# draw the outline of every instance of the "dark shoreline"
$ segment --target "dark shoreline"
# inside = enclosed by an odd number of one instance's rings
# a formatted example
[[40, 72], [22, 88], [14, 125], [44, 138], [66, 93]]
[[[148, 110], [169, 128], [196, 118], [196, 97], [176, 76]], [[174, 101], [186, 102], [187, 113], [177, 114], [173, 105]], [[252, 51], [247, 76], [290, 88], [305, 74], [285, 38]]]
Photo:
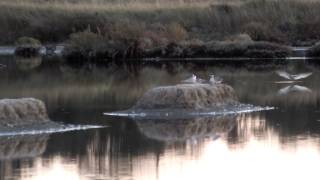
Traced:
[[257, 42], [251, 41], [242, 41], [238, 42], [228, 41], [212, 41], [205, 43], [197, 44], [189, 43], [187, 44], [171, 42], [163, 46], [148, 48], [141, 48], [141, 42], [137, 40], [126, 42], [116, 42], [100, 40], [98, 49], [95, 45], [89, 46], [85, 44], [78, 44], [72, 41], [66, 44], [65, 48], [62, 54], [65, 59], [70, 62], [79, 61], [109, 61], [118, 60], [141, 59], [168, 59], [177, 58], [181, 59], [202, 58], [276, 58], [283, 58], [290, 57], [292, 53], [292, 49], [287, 46], [274, 43], [261, 41]]
[[94, 64], [100, 65], [113, 63], [121, 65], [122, 64], [157, 64], [178, 63], [211, 64], [234, 64], [234, 66], [243, 65], [252, 65], [256, 66], [273, 65], [283, 65], [288, 63], [288, 61], [304, 59], [304, 60], [308, 60], [313, 63], [317, 63], [319, 57], [307, 57], [309, 50], [314, 47], [287, 47], [292, 51], [287, 54], [293, 55], [294, 57], [257, 57], [233, 57], [229, 56], [225, 57], [165, 57], [133, 57], [112, 59], [102, 58], [74, 58], [68, 59], [63, 52], [64, 46], [60, 44], [56, 45], [49, 45], [52, 46], [59, 47], [59, 50], [54, 53], [52, 51], [48, 54], [46, 51], [46, 45], [42, 46], [39, 51], [39, 53], [33, 56], [17, 56], [15, 53], [15, 47], [13, 46], [0, 47], [0, 56], [15, 56], [19, 57], [23, 59], [34, 58], [43, 58], [47, 61], [48, 60], [57, 60], [67, 64], [80, 65], [93, 63]]

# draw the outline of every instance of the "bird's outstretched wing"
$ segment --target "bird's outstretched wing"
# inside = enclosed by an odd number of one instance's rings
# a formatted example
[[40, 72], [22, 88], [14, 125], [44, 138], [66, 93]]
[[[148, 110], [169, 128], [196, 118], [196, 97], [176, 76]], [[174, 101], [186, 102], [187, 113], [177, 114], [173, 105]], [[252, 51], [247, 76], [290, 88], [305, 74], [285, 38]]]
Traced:
[[280, 76], [287, 79], [292, 80], [298, 80], [306, 78], [312, 75], [312, 72], [302, 73], [294, 75], [292, 75], [284, 71], [277, 71], [276, 73]]
[[295, 75], [292, 75], [293, 79], [296, 80], [303, 79], [308, 77], [312, 75], [312, 72], [307, 72], [309, 73], [303, 73]]
[[277, 74], [282, 77], [290, 80], [293, 80], [292, 76], [288, 73], [284, 71], [276, 71]]

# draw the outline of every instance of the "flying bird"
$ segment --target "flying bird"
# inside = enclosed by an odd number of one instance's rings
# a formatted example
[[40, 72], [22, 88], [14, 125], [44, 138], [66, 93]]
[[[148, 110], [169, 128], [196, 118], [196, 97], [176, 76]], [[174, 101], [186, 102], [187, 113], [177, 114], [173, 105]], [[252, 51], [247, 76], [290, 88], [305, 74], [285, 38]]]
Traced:
[[296, 81], [302, 79], [304, 79], [312, 75], [312, 72], [302, 73], [294, 75], [292, 75], [284, 71], [277, 71], [276, 73], [280, 76], [284, 78], [292, 81]]

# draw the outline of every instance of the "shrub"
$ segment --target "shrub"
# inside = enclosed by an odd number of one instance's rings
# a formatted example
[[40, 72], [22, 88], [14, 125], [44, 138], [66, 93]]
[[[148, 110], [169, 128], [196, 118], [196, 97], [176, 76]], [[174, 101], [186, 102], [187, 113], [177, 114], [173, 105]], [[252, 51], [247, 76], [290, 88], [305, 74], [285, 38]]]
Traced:
[[37, 56], [39, 53], [41, 46], [41, 45], [40, 41], [31, 37], [22, 37], [18, 39], [17, 39], [15, 43], [16, 47], [15, 52], [15, 54], [19, 56], [28, 57]]
[[289, 47], [281, 45], [275, 43], [265, 42], [255, 42], [249, 45], [248, 45], [245, 55], [246, 57], [261, 58], [284, 58], [290, 56], [290, 55], [292, 52], [292, 51]]
[[169, 42], [168, 38], [167, 27], [160, 23], [154, 23], [150, 25], [149, 25], [146, 30], [142, 33], [143, 38], [147, 38], [151, 40], [154, 46], [166, 46]]
[[208, 43], [207, 46], [207, 53], [212, 57], [239, 57], [260, 58], [282, 58], [290, 56], [291, 50], [289, 47], [280, 45], [275, 43], [263, 42], [243, 42], [217, 41], [213, 41], [215, 42]]
[[41, 46], [41, 42], [38, 40], [34, 38], [30, 37], [23, 36], [25, 37], [21, 37], [16, 40], [15, 45], [18, 47], [27, 47], [40, 48]]
[[290, 34], [294, 34], [292, 41], [295, 42], [306, 44], [308, 46], [309, 46], [316, 43], [320, 38], [320, 19], [309, 20], [309, 19], [302, 22], [299, 22], [292, 25], [292, 30], [290, 33]]
[[281, 32], [266, 25], [262, 23], [256, 22], [250, 22], [242, 27], [242, 31], [250, 36], [253, 40], [258, 41], [268, 41], [282, 43], [286, 41], [284, 36]]
[[105, 44], [105, 40], [103, 36], [97, 34], [90, 31], [84, 31], [82, 32], [74, 33], [70, 35], [70, 39], [66, 42], [66, 48], [76, 48], [82, 51], [86, 51], [89, 50], [102, 48]]
[[184, 40], [188, 37], [188, 34], [184, 27], [181, 24], [177, 23], [172, 23], [168, 25], [167, 25], [166, 29], [168, 38], [169, 39], [173, 41], [178, 42]]
[[106, 40], [103, 36], [86, 30], [86, 31], [71, 34], [69, 39], [65, 43], [65, 48], [63, 54], [70, 59], [72, 59], [81, 58], [79, 59], [87, 58], [89, 59], [95, 57], [100, 54], [103, 54], [106, 49], [107, 45]]
[[71, 34], [70, 38], [65, 44], [65, 49], [63, 54], [65, 58], [71, 61], [77, 60], [76, 61], [88, 60], [99, 61], [106, 61], [118, 59], [138, 57], [140, 52], [139, 44], [139, 40], [113, 40], [101, 35], [101, 34], [94, 33], [90, 31], [86, 31], [82, 32]]
[[242, 57], [245, 55], [243, 55], [246, 50], [248, 46], [248, 43], [229, 42], [227, 41], [212, 41], [214, 42], [210, 42], [206, 45], [207, 47], [207, 52], [210, 57]]
[[108, 24], [108, 25], [104, 27], [104, 29], [102, 33], [103, 34], [109, 39], [114, 40], [122, 40], [120, 41], [127, 40], [136, 40], [142, 37], [144, 30], [145, 32], [145, 27], [144, 23], [132, 22], [128, 22], [124, 21], [126, 22], [117, 22], [112, 24]]
[[227, 41], [236, 42], [248, 43], [253, 42], [252, 38], [247, 34], [243, 33], [241, 34], [239, 34], [227, 37], [225, 40]]

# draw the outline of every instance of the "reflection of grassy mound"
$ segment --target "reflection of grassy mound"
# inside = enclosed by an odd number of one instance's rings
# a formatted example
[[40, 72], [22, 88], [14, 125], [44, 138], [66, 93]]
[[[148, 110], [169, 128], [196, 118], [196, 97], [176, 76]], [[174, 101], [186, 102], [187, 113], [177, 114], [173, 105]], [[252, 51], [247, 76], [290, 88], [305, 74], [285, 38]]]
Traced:
[[193, 138], [201, 138], [219, 135], [226, 134], [235, 126], [236, 120], [235, 116], [224, 116], [220, 117], [205, 117], [190, 119], [174, 119], [160, 120], [162, 119], [152, 120], [147, 119], [145, 120], [139, 120], [141, 119], [135, 121], [141, 133], [147, 137], [153, 139], [161, 141], [184, 141]]
[[19, 70], [28, 71], [28, 70], [32, 70], [37, 67], [41, 65], [42, 61], [42, 58], [40, 57], [33, 57], [27, 58], [19, 57], [15, 57], [15, 61], [17, 66]]
[[45, 150], [47, 145], [48, 135], [38, 135], [34, 136], [27, 136], [7, 137], [0, 137], [0, 159], [13, 159], [18, 158], [35, 157], [41, 155]]
[[15, 54], [21, 56], [28, 56], [28, 57], [37, 55], [38, 54], [41, 47], [41, 44], [39, 40], [29, 37], [22, 37], [18, 39], [17, 40], [15, 43], [16, 47]]

